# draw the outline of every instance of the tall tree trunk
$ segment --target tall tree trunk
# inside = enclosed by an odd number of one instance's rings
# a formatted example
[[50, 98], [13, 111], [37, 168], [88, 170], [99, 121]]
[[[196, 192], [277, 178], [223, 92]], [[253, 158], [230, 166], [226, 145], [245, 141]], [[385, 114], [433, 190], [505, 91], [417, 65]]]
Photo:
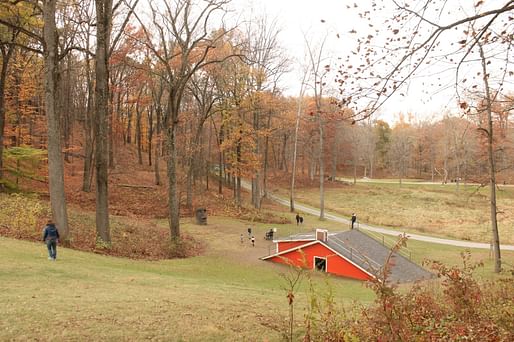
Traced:
[[206, 185], [206, 190], [209, 190], [210, 167], [211, 161], [212, 141], [212, 125], [209, 125], [208, 145], [208, 149], [206, 159], [205, 157], [206, 163], [205, 169]]
[[[261, 184], [261, 167], [262, 166], [258, 165], [254, 176], [252, 179], [252, 203], [255, 209], [260, 209]], [[260, 103], [258, 103], [253, 105], [253, 125], [255, 144], [254, 151], [255, 155], [259, 160], [260, 148], [259, 130], [260, 128]], [[257, 94], [253, 96], [259, 96], [259, 90]]]
[[308, 73], [305, 71], [301, 85], [300, 94], [298, 99], [295, 125], [294, 142], [293, 147], [292, 170], [291, 178], [290, 197], [290, 212], [294, 212], [295, 210], [294, 200], [295, 196], [295, 190], [296, 168], [297, 161], [298, 141], [298, 134], [302, 109], [303, 101], [303, 97], [305, 89], [305, 81]]
[[486, 68], [487, 63], [481, 42], [477, 42], [480, 52], [483, 74], [483, 78], [486, 97], [486, 106], [488, 125], [487, 135], [488, 139], [488, 147], [487, 145], [489, 162], [490, 192], [490, 215], [491, 219], [492, 241], [494, 257], [494, 272], [498, 273], [501, 272], [501, 256], [499, 235], [497, 217], [496, 190], [496, 172], [493, 146], [494, 142], [493, 130], [492, 105], [491, 95], [489, 85], [487, 67]]
[[[236, 178], [234, 184], [234, 191], [236, 206], [240, 207], [242, 203], [241, 200], [241, 181], [240, 170], [238, 170], [236, 176]], [[238, 168], [242, 167], [241, 166], [242, 158], [242, 143], [241, 138], [238, 138], [236, 145], [236, 156]], [[242, 134], [242, 130], [240, 130], [240, 137]]]
[[167, 148], [168, 152], [167, 163], [168, 187], [168, 198], [169, 222], [171, 238], [172, 241], [176, 241], [180, 238], [179, 195], [177, 184], [176, 162], [177, 158], [176, 139], [177, 122], [172, 122], [171, 127], [168, 127], [166, 131], [167, 141]]
[[353, 160], [353, 182], [354, 186], [356, 184], [357, 172], [357, 159], [354, 155]]
[[157, 140], [155, 146], [154, 170], [155, 180], [155, 184], [160, 186], [161, 182], [159, 166], [160, 156], [162, 149], [162, 127], [161, 118], [162, 112], [162, 108], [159, 103], [156, 108], [156, 120]]
[[374, 162], [374, 158], [372, 156], [370, 159], [370, 177], [372, 180], [374, 176], [373, 175]]
[[97, 35], [96, 58], [95, 72], [96, 76], [95, 97], [95, 144], [96, 190], [96, 223], [97, 239], [104, 243], [109, 244], [111, 243], [108, 206], [108, 164], [109, 152], [108, 139], [109, 117], [108, 113], [109, 107], [109, 96], [108, 85], [109, 81], [108, 66], [108, 59], [110, 28], [112, 13], [112, 0], [95, 0], [97, 21]]
[[223, 124], [220, 128], [218, 142], [218, 151], [219, 149], [218, 158], [219, 167], [218, 170], [219, 175], [218, 178], [218, 194], [220, 195], [222, 194], [223, 186], [223, 178], [225, 175], [223, 174], [224, 164], [223, 152], [221, 148], [221, 144], [223, 143], [223, 131], [224, 129]]
[[136, 140], [137, 144], [138, 160], [138, 164], [141, 165], [143, 164], [142, 155], [142, 139], [141, 118], [141, 114], [140, 101], [141, 91], [140, 93], [137, 100], [136, 109]]
[[[263, 192], [263, 198], [268, 196], [267, 195], [267, 185], [268, 173], [268, 169], [269, 161], [268, 163], [269, 149], [269, 135], [266, 135], [265, 142], [263, 158], [263, 184], [262, 188]], [[269, 131], [270, 130], [271, 122], [271, 111], [269, 111], [267, 121], [266, 127]], [[261, 203], [259, 203], [259, 208], [261, 207]], [[260, 202], [263, 201], [261, 197]]]
[[319, 215], [320, 220], [324, 220], [324, 211], [325, 213], [324, 204], [324, 150], [323, 146], [324, 142], [324, 134], [322, 118], [319, 116], [321, 115], [318, 110], [319, 130], [319, 142], [320, 146], [319, 147], [319, 161], [320, 183], [320, 187], [319, 185], [320, 193], [320, 217]]
[[148, 149], [148, 165], [152, 167], [152, 149], [153, 145], [152, 145], [154, 129], [153, 120], [154, 106], [150, 106], [150, 111], [148, 117], [148, 133], [147, 137]]
[[14, 50], [14, 45], [12, 44], [1, 45], [2, 61], [2, 68], [0, 72], [0, 192], [3, 188], [3, 184], [1, 181], [3, 177], [3, 150], [4, 146], [3, 142], [4, 140], [5, 118], [5, 88], [8, 72], [8, 68], [11, 57]]
[[334, 145], [332, 155], [332, 160], [331, 177], [330, 177], [332, 181], [336, 180], [337, 173], [338, 155], [339, 155], [340, 141], [337, 126], [336, 127], [334, 139]]
[[57, 78], [56, 72], [57, 66], [57, 40], [58, 40], [55, 20], [56, 0], [46, 0], [44, 3], [44, 54], [45, 78], [44, 82], [45, 86], [45, 110], [47, 118], [48, 130], [48, 164], [50, 200], [52, 213], [54, 220], [58, 227], [63, 240], [67, 240], [69, 233], [67, 211], [64, 184], [64, 172], [62, 154], [60, 125], [60, 121], [56, 111], [56, 100]]
[[[91, 75], [91, 61], [88, 54], [85, 55], [86, 61], [86, 70], [87, 92], [86, 110], [84, 124], [85, 146], [84, 155], [84, 162], [83, 183], [82, 190], [85, 192], [91, 192], [91, 183], [93, 171], [93, 156], [94, 150], [93, 127], [93, 83]], [[86, 39], [86, 48], [89, 52], [89, 39]]]
[[[130, 145], [131, 143], [132, 145], [132, 105], [128, 105], [128, 103], [126, 107], [127, 111], [127, 120], [126, 143]], [[127, 93], [127, 101], [128, 99], [128, 91]]]
[[66, 66], [64, 75], [65, 80], [63, 92], [61, 96], [62, 99], [59, 114], [62, 120], [64, 126], [62, 131], [64, 139], [64, 144], [65, 150], [64, 155], [64, 159], [66, 162], [70, 162], [69, 155], [70, 141], [72, 138], [72, 125], [73, 121], [72, 117], [74, 112], [71, 101], [72, 97], [72, 90], [74, 85], [72, 85], [71, 74], [72, 67], [71, 60], [71, 54], [66, 57]]
[[[108, 127], [108, 166], [111, 170], [115, 168], [115, 150], [116, 146], [114, 136], [114, 117], [113, 113], [114, 93], [109, 90], [109, 75], [107, 78], [108, 103], [107, 117]], [[107, 55], [107, 60], [109, 57]], [[109, 70], [106, 71], [109, 73]]]

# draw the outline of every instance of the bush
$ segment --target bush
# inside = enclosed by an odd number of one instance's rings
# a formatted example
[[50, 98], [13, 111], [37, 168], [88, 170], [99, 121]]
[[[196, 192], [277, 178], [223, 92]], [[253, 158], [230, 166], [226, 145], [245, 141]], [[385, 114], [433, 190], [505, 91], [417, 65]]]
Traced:
[[185, 258], [197, 255], [203, 247], [200, 243], [193, 238], [193, 237], [186, 234], [181, 234], [180, 238], [172, 239], [169, 243], [169, 253], [168, 258]]
[[42, 204], [36, 196], [25, 196], [15, 193], [12, 194], [0, 196], [0, 206], [2, 209], [0, 212], [0, 224], [8, 231], [9, 235], [19, 238], [24, 237], [31, 237], [38, 236], [41, 232], [39, 227], [37, 227], [38, 218], [46, 214], [47, 209]]
[[506, 315], [509, 310], [512, 314], [514, 303], [514, 295], [504, 297], [504, 293], [514, 293], [514, 278], [505, 278], [502, 282], [486, 283], [481, 284], [474, 279], [473, 272], [477, 267], [481, 267], [482, 263], [470, 264], [470, 252], [462, 253], [463, 267], [450, 267], [435, 261], [431, 262], [433, 267], [441, 281], [441, 287], [439, 291], [432, 291], [426, 284], [418, 284], [405, 294], [399, 294], [395, 287], [385, 282], [375, 281], [370, 284], [377, 295], [376, 304], [368, 308], [363, 309], [359, 326], [354, 326], [353, 330], [356, 335], [365, 340], [381, 335], [381, 341], [412, 341], [455, 340], [510, 341], [514, 340], [514, 315]]

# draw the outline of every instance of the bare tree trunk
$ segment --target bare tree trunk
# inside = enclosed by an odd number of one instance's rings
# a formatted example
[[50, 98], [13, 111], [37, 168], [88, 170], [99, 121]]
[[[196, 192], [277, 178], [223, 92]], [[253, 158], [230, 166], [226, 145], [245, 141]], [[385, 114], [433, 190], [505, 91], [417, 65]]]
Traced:
[[357, 161], [355, 155], [353, 158], [353, 184], [356, 184], [357, 172]]
[[369, 178], [373, 179], [373, 173], [374, 163], [374, 159], [372, 156], [370, 159], [370, 176]]
[[212, 147], [212, 125], [209, 125], [208, 147], [207, 155], [205, 159], [206, 161], [205, 173], [206, 181], [206, 190], [209, 190], [210, 162]]
[[148, 133], [147, 137], [148, 149], [148, 165], [152, 167], [152, 154], [153, 146], [152, 141], [153, 143], [153, 138], [154, 128], [153, 121], [154, 105], [150, 106], [150, 111], [148, 117]]
[[218, 145], [218, 151], [219, 149], [218, 156], [218, 166], [219, 164], [218, 173], [219, 173], [218, 178], [218, 194], [222, 195], [223, 183], [223, 177], [227, 175], [223, 174], [224, 167], [224, 163], [223, 152], [221, 149], [221, 145], [223, 142], [223, 133], [224, 127], [222, 124], [219, 131], [219, 137], [217, 137]]
[[154, 150], [155, 150], [154, 161], [154, 166], [155, 184], [157, 185], [161, 185], [160, 172], [159, 168], [160, 154], [162, 147], [162, 139], [161, 134], [159, 131], [157, 134], [157, 139]]
[[137, 101], [136, 106], [136, 140], [137, 144], [138, 160], [138, 164], [141, 165], [143, 164], [142, 155], [142, 142], [141, 117], [140, 98], [143, 91], [143, 87], [140, 91]]
[[486, 105], [488, 125], [487, 135], [488, 139], [488, 143], [487, 150], [488, 148], [489, 165], [490, 187], [490, 213], [491, 219], [492, 241], [494, 257], [494, 272], [497, 273], [501, 272], [501, 258], [499, 234], [498, 228], [497, 215], [496, 192], [496, 173], [493, 147], [494, 143], [493, 131], [492, 108], [492, 104], [488, 78], [488, 74], [486, 65], [487, 63], [481, 43], [477, 41], [480, 52], [483, 75], [484, 86], [486, 95]]
[[62, 155], [60, 121], [56, 111], [56, 101], [57, 77], [56, 73], [57, 65], [57, 34], [55, 18], [56, 4], [56, 0], [46, 0], [44, 3], [44, 35], [45, 47], [44, 51], [45, 79], [45, 110], [47, 118], [48, 130], [48, 159], [50, 199], [53, 218], [59, 229], [62, 239], [66, 240], [69, 234], [67, 211], [64, 184], [64, 171]]
[[179, 196], [177, 182], [176, 161], [177, 157], [176, 140], [176, 133], [177, 123], [172, 121], [171, 126], [167, 128], [167, 148], [168, 152], [167, 163], [168, 187], [168, 197], [169, 220], [170, 232], [172, 241], [180, 239], [180, 220]]
[[[238, 171], [234, 184], [235, 197], [236, 207], [240, 207], [242, 203], [241, 200], [241, 178]], [[240, 138], [239, 137], [236, 146], [236, 155], [238, 167], [241, 167], [239, 166], [242, 160], [241, 151], [241, 143], [242, 145], [241, 138]], [[239, 133], [242, 134], [242, 131]]]
[[324, 211], [325, 213], [324, 204], [324, 150], [323, 146], [324, 142], [324, 136], [323, 123], [320, 112], [318, 112], [319, 118], [318, 116], [319, 124], [319, 135], [320, 133], [319, 142], [320, 145], [319, 150], [319, 157], [320, 179], [320, 187], [319, 185], [320, 193], [320, 217], [319, 215], [320, 220], [324, 220]]
[[331, 177], [330, 177], [332, 181], [336, 181], [338, 159], [340, 146], [339, 131], [336, 126], [335, 134], [334, 139], [334, 144], [332, 152], [332, 160]]
[[[127, 104], [126, 107], [127, 113], [127, 117], [126, 140], [127, 144], [132, 144], [132, 105]], [[127, 90], [127, 101], [128, 99], [128, 92]]]
[[107, 112], [108, 118], [107, 117], [108, 127], [108, 166], [111, 170], [115, 168], [115, 150], [116, 146], [114, 136], [114, 117], [113, 113], [114, 93], [109, 91], [109, 75], [107, 78], [108, 103], [108, 108]]
[[3, 188], [3, 184], [1, 181], [3, 177], [3, 150], [4, 146], [3, 141], [4, 141], [5, 119], [5, 87], [7, 78], [9, 62], [11, 58], [14, 48], [14, 44], [6, 44], [1, 46], [2, 62], [0, 74], [0, 192]]
[[[262, 198], [267, 197], [267, 190], [268, 168], [269, 164], [268, 160], [269, 152], [269, 137], [270, 136], [266, 135], [265, 142], [263, 160], [264, 158], [263, 165], [263, 185], [262, 189], [263, 193], [263, 197], [259, 200], [262, 201]], [[271, 127], [271, 116], [272, 112], [268, 110], [268, 117], [266, 129], [267, 127], [268, 131]], [[261, 203], [259, 203], [259, 208], [261, 207]], [[284, 149], [284, 153], [285, 155], [285, 151]]]
[[295, 211], [294, 201], [295, 196], [295, 186], [297, 157], [298, 143], [298, 134], [303, 101], [303, 97], [305, 90], [305, 82], [308, 72], [309, 71], [305, 71], [302, 81], [301, 85], [300, 94], [298, 100], [297, 107], [297, 111], [295, 125], [295, 129], [293, 149], [292, 168], [291, 180], [290, 195], [290, 213]]
[[[64, 69], [64, 82], [62, 81], [59, 89], [62, 89], [60, 99], [58, 114], [60, 118], [63, 125], [61, 132], [64, 138], [64, 158], [65, 162], [70, 162], [70, 157], [68, 152], [70, 145], [70, 140], [72, 137], [72, 125], [73, 121], [72, 118], [74, 111], [71, 106], [72, 92], [73, 86], [71, 80], [71, 70], [72, 68], [70, 55], [66, 55], [66, 66]], [[59, 71], [59, 73], [62, 74], [62, 70]]]
[[[261, 185], [261, 177], [260, 164], [256, 170], [254, 178], [252, 180], [252, 203], [256, 209], [260, 209]], [[253, 125], [255, 140], [255, 145], [254, 152], [257, 157], [259, 157], [260, 151], [260, 141], [259, 137], [260, 121], [260, 107], [254, 108], [253, 113]]]
[[109, 80], [108, 69], [108, 54], [109, 46], [110, 26], [112, 14], [112, 0], [95, 0], [97, 19], [97, 36], [96, 59], [95, 71], [96, 75], [95, 98], [95, 138], [96, 196], [96, 223], [97, 239], [104, 243], [109, 244], [111, 243], [108, 206], [108, 162], [109, 154], [108, 137], [109, 117], [108, 113], [109, 107], [108, 103], [109, 99], [108, 84]]
[[[155, 146], [154, 168], [155, 182], [156, 186], [161, 184], [161, 180], [159, 166], [160, 156], [162, 149], [162, 129], [163, 131], [162, 122], [162, 112], [161, 99], [162, 93], [161, 91], [154, 101], [156, 113], [156, 133], [157, 140]], [[151, 153], [151, 151], [148, 152]]]
[[[91, 73], [90, 60], [88, 55], [86, 55], [86, 68], [87, 90], [88, 91], [87, 96], [86, 110], [84, 124], [84, 131], [85, 139], [83, 181], [82, 190], [85, 192], [91, 192], [91, 182], [93, 171], [93, 154], [94, 152], [93, 145], [93, 83], [91, 77]], [[87, 43], [87, 48], [89, 51], [89, 43]]]
[[196, 155], [201, 137], [202, 130], [203, 128], [204, 120], [200, 120], [195, 130], [194, 137], [191, 142], [191, 147], [188, 158], [187, 162], [186, 197], [186, 204], [187, 208], [192, 209], [193, 205], [193, 188], [194, 166], [194, 160], [197, 155]]

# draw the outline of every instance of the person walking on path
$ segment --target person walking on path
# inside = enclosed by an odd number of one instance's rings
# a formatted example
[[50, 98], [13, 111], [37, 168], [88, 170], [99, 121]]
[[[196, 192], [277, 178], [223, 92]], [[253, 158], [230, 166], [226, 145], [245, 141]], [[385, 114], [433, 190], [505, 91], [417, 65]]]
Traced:
[[57, 252], [56, 247], [57, 249], [57, 243], [59, 238], [59, 234], [58, 230], [55, 225], [51, 220], [49, 220], [46, 225], [44, 229], [43, 236], [43, 241], [46, 243], [48, 251], [49, 256], [48, 259], [51, 260], [55, 261], [56, 260]]
[[253, 235], [251, 238], [252, 245], [254, 248], [255, 244], [255, 238]]
[[244, 237], [242, 233], [240, 236], [240, 241], [242, 245], [244, 241]]
[[356, 222], [357, 218], [356, 214], [354, 213], [353, 212], [351, 219], [351, 229], [354, 229], [354, 226]]
[[298, 226], [300, 222], [300, 216], [297, 212], [296, 216], [296, 220]]

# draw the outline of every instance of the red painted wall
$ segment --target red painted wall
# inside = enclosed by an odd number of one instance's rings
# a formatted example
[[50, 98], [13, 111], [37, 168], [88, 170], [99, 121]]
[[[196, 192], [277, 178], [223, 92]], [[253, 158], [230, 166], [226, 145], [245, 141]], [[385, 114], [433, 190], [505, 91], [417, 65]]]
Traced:
[[281, 255], [268, 259], [274, 262], [285, 264], [290, 264], [301, 267], [311, 269], [313, 268], [314, 256], [321, 257], [326, 257], [327, 261], [327, 272], [341, 276], [347, 277], [360, 280], [370, 280], [371, 276], [354, 265], [319, 243]]
[[278, 242], [278, 252], [281, 252], [295, 247], [303, 245], [310, 242], [311, 241], [286, 241], [282, 242]]

